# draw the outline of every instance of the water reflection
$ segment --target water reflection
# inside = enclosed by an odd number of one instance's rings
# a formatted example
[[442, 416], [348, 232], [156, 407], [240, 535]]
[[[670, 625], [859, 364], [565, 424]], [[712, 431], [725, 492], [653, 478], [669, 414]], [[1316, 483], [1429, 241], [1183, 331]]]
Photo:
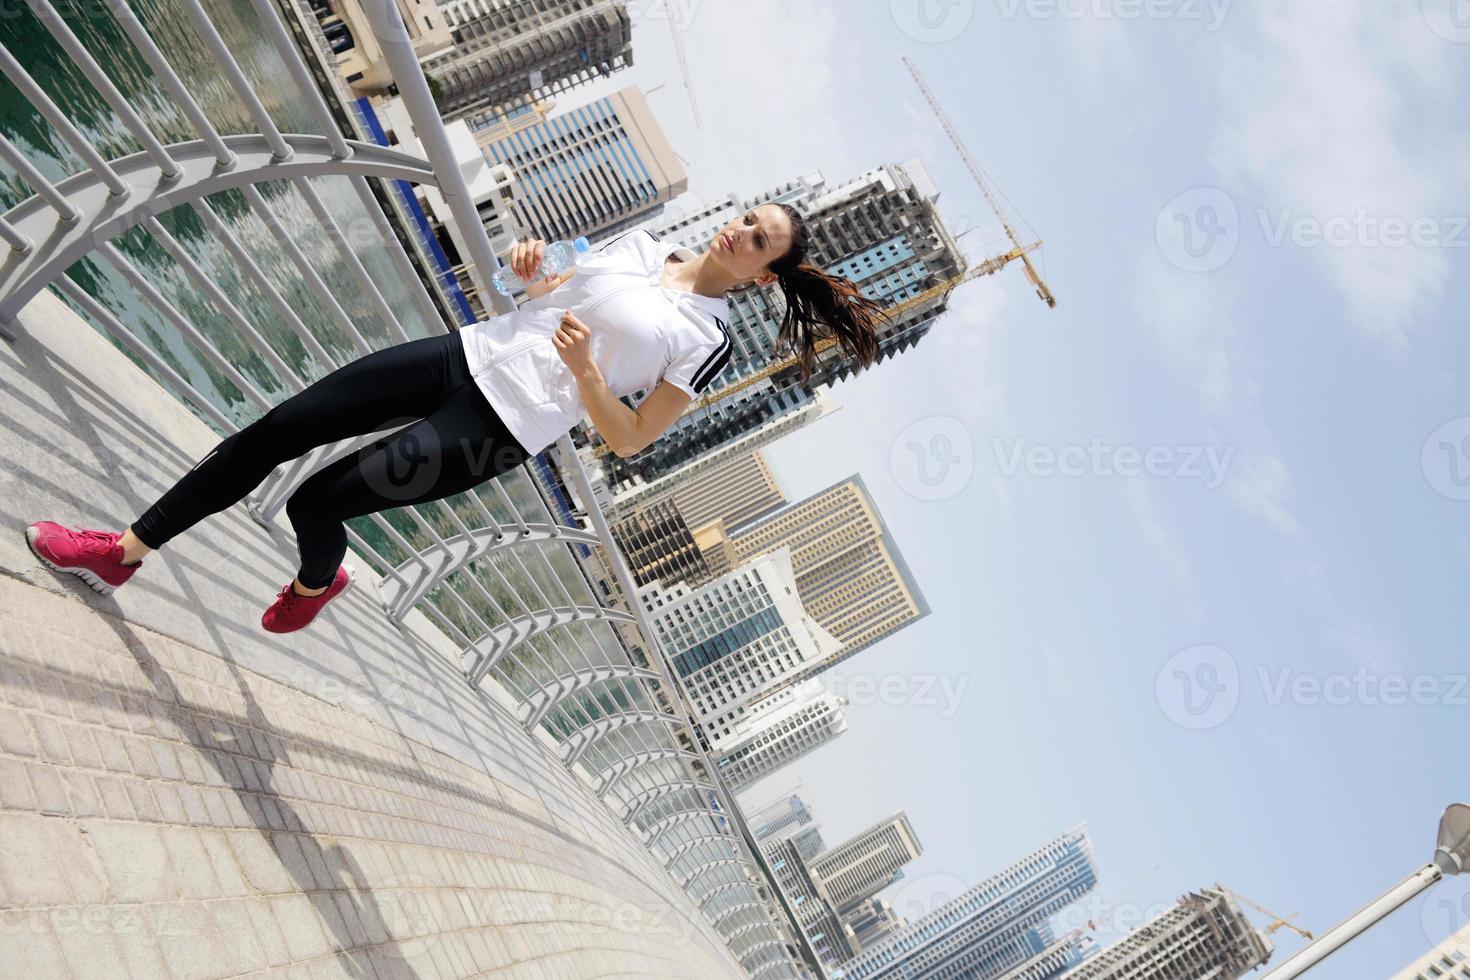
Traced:
[[[17, 0], [0, 4], [0, 40], [106, 159], [140, 151], [139, 143], [30, 10]], [[240, 425], [259, 413], [231, 381], [193, 352], [183, 337], [108, 262], [92, 256], [77, 263], [67, 273], [148, 343], [203, 396]], [[161, 141], [168, 143], [196, 138], [186, 119], [102, 2], [58, 2], [55, 8]], [[136, 228], [115, 240], [116, 247], [272, 402], [292, 390], [240, 336], [230, 320], [197, 291], [177, 263], [144, 232]], [[295, 373], [309, 382], [325, 374], [330, 366], [319, 364], [189, 207], [181, 207], [158, 217]], [[219, 133], [229, 135], [256, 131], [250, 116], [204, 48], [180, 6], [165, 0], [136, 0], [133, 9]], [[257, 185], [274, 213], [356, 327], [374, 349], [397, 340], [296, 188], [283, 181]], [[213, 195], [208, 201], [312, 334], [339, 363], [357, 357], [357, 350], [237, 191]], [[321, 133], [305, 102], [291, 85], [285, 66], [263, 35], [253, 7], [247, 3], [205, 0], [204, 6], [279, 128], [286, 133]], [[348, 232], [351, 246], [411, 339], [444, 329], [428, 321], [412, 298], [416, 284], [406, 281], [387, 249], [400, 247], [378, 237], [363, 205], [346, 178], [330, 177], [310, 181], [327, 208]], [[1, 83], [0, 129], [49, 179], [58, 180], [85, 166], [56, 132], [8, 83]], [[8, 208], [31, 194], [16, 174], [0, 164], [0, 207]]]

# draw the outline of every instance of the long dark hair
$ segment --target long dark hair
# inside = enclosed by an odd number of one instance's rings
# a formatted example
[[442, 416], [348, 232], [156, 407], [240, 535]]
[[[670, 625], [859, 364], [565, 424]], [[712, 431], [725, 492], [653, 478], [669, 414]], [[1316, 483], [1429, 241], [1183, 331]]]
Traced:
[[844, 278], [831, 275], [805, 260], [811, 238], [805, 220], [794, 207], [780, 203], [792, 226], [792, 245], [785, 255], [769, 264], [770, 270], [776, 275], [784, 297], [785, 307], [778, 338], [800, 356], [802, 381], [806, 380], [814, 369], [818, 341], [829, 338], [835, 339], [845, 354], [865, 368], [878, 358], [878, 326], [885, 321], [883, 305], [863, 295], [855, 284]]

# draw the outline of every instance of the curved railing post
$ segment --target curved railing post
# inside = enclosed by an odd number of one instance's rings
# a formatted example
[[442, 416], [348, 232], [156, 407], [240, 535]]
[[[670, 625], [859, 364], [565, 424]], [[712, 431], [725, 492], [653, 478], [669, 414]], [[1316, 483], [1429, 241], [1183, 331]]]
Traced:
[[454, 155], [438, 109], [395, 0], [360, 0], [361, 9], [380, 47], [427, 158], [440, 178], [439, 190], [456, 223], [470, 254], [466, 256], [470, 274], [481, 296], [490, 298], [497, 314], [514, 310], [512, 300], [490, 287], [490, 278], [499, 266], [488, 236]]

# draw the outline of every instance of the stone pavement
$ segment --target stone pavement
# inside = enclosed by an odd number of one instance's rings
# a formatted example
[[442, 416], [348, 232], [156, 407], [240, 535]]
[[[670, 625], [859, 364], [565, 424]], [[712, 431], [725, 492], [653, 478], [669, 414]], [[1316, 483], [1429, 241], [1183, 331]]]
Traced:
[[25, 545], [22, 528], [35, 519], [119, 530], [218, 441], [213, 432], [58, 301], [44, 294], [23, 312], [20, 342], [0, 345], [0, 397], [6, 424], [0, 435], [0, 581], [0, 977], [664, 977], [715, 978], [745, 975], [727, 947], [648, 851], [558, 758], [549, 737], [524, 732], [502, 692], [475, 693], [461, 679], [453, 648], [420, 613], [391, 626], [373, 600], [375, 575], [359, 561], [359, 586], [329, 606], [308, 630], [278, 637], [259, 630], [258, 616], [295, 569], [294, 543], [284, 524], [268, 531], [238, 507], [210, 518], [151, 557], [128, 585], [107, 599], [39, 565]]

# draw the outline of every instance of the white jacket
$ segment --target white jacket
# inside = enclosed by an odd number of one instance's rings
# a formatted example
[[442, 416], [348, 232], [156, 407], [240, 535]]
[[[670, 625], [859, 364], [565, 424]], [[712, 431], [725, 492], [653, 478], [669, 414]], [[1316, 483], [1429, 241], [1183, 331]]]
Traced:
[[631, 396], [667, 380], [693, 396], [703, 393], [727, 366], [731, 355], [728, 301], [662, 286], [661, 277], [665, 260], [671, 253], [688, 262], [696, 256], [690, 249], [657, 240], [651, 233], [636, 228], [581, 256], [575, 275], [549, 293], [524, 303], [518, 310], [461, 328], [469, 369], [482, 392], [528, 454], [537, 454], [583, 419], [585, 410], [576, 381], [551, 342], [566, 309], [589, 327], [593, 360], [615, 396]]

